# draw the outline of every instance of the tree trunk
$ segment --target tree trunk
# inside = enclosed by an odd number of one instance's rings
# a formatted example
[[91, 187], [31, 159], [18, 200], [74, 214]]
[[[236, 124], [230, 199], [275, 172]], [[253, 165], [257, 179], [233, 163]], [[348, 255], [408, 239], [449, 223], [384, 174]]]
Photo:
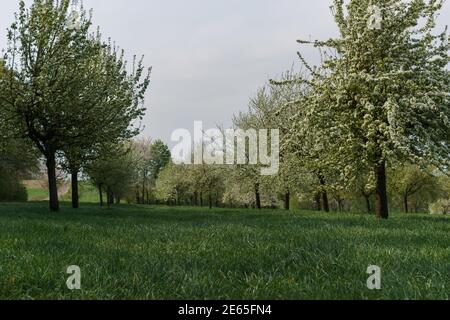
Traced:
[[140, 194], [139, 187], [136, 187], [135, 193], [136, 197], [136, 203], [139, 204], [140, 204]]
[[260, 191], [259, 186], [260, 188], [259, 184], [255, 184], [255, 197], [256, 207], [257, 209], [261, 209], [261, 202]]
[[326, 191], [324, 191], [322, 192], [323, 208], [325, 212], [330, 212], [329, 202], [328, 197], [328, 195]]
[[405, 194], [404, 197], [404, 207], [405, 213], [409, 213], [408, 198], [408, 194]]
[[100, 205], [102, 208], [104, 204], [103, 201], [103, 195], [102, 184], [99, 184], [98, 187], [99, 193], [99, 197]]
[[54, 212], [58, 212], [59, 210], [58, 189], [57, 185], [56, 170], [56, 164], [55, 153], [51, 153], [47, 156], [47, 160], [46, 162], [48, 179], [49, 195], [49, 205], [50, 211]]
[[143, 178], [142, 195], [142, 203], [140, 204], [145, 204], [145, 199], [146, 183], [146, 171], [144, 170], [143, 174]]
[[114, 197], [112, 192], [110, 188], [108, 186], [107, 189], [107, 202], [108, 210], [114, 202]]
[[194, 201], [193, 202], [194, 206], [198, 206], [198, 192], [194, 192], [193, 199]]
[[218, 208], [222, 205], [220, 203], [219, 192], [216, 192], [216, 207]]
[[371, 214], [372, 211], [370, 199], [370, 196], [364, 195], [364, 197], [366, 201], [366, 205], [368, 214]]
[[319, 177], [319, 181], [321, 186], [323, 190], [321, 193], [323, 205], [323, 209], [325, 212], [329, 212], [330, 210], [328, 196], [326, 189], [325, 191], [326, 182], [324, 177], [320, 172]]
[[285, 210], [289, 211], [290, 209], [290, 191], [287, 191], [285, 194]]
[[387, 187], [386, 166], [384, 161], [382, 164], [376, 166], [375, 170], [376, 178], [376, 214], [378, 219], [388, 219], [389, 217], [388, 201], [387, 194]]
[[78, 180], [78, 170], [76, 169], [72, 169], [71, 172], [71, 186], [72, 204], [72, 208], [74, 209], [78, 209], [79, 207], [79, 199]]
[[211, 194], [209, 194], [209, 209], [211, 210], [213, 206], [213, 199]]
[[203, 192], [201, 192], [200, 195], [200, 206], [203, 207], [203, 202], [204, 204], [203, 197]]
[[338, 209], [341, 214], [344, 210], [344, 207], [343, 200], [340, 199], [336, 202], [338, 202]]
[[316, 208], [317, 211], [321, 211], [322, 209], [321, 201], [321, 197], [320, 193], [317, 193], [316, 198], [315, 196]]

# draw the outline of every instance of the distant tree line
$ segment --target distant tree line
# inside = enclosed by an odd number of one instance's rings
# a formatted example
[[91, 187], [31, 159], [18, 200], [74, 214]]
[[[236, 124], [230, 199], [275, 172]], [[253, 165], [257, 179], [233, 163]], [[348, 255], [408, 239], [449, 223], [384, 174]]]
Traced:
[[[375, 213], [378, 218], [388, 219], [390, 208], [407, 212], [449, 212], [450, 113], [449, 38], [447, 31], [436, 32], [436, 18], [442, 9], [444, 1], [390, 1], [356, 0], [347, 2], [335, 0], [331, 9], [340, 33], [338, 38], [322, 41], [298, 40], [300, 44], [318, 48], [322, 63], [313, 67], [298, 53], [303, 69], [298, 74], [291, 72], [262, 88], [250, 102], [249, 110], [236, 116], [233, 123], [240, 128], [280, 128], [282, 135], [280, 174], [273, 178], [261, 177], [255, 166], [240, 166], [220, 168], [196, 166], [168, 166], [162, 173], [157, 185], [158, 194], [177, 203], [196, 203], [197, 194], [219, 199], [225, 205], [252, 206], [257, 208], [279, 206], [280, 200], [284, 201], [284, 208], [290, 209], [292, 200], [299, 201], [301, 207], [327, 211], [365, 210]], [[373, 26], [373, 5], [380, 7], [380, 26]]]

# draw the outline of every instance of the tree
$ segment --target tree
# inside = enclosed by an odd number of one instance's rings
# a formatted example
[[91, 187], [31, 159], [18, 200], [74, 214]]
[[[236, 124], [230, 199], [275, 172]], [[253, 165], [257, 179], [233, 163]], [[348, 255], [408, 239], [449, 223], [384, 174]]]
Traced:
[[429, 208], [430, 213], [435, 214], [450, 214], [450, 177], [446, 171], [445, 173], [438, 176], [439, 185], [440, 193], [438, 197], [441, 198], [430, 205]]
[[[6, 93], [4, 89], [0, 85], [0, 201], [27, 201], [27, 192], [21, 180], [27, 177], [33, 172], [37, 170], [38, 164], [38, 153], [28, 140], [22, 138], [14, 125], [8, 120], [11, 116], [4, 100]], [[0, 59], [0, 83], [4, 83], [12, 74], [4, 67], [4, 61]]]
[[152, 140], [149, 138], [141, 138], [133, 142], [133, 150], [135, 157], [137, 160], [137, 172], [138, 174], [136, 184], [136, 202], [141, 204], [148, 203], [149, 201], [150, 180], [149, 177], [151, 171], [150, 167], [151, 151]]
[[[450, 60], [448, 53], [449, 47], [447, 31], [434, 36], [435, 18], [442, 7], [442, 1], [436, 0], [427, 1], [417, 0], [407, 2], [399, 0], [351, 0], [346, 6], [342, 0], [334, 0], [334, 14], [340, 33], [340, 38], [313, 42], [314, 46], [323, 49], [323, 63], [317, 68], [313, 68], [305, 63], [310, 71], [310, 78], [305, 81], [311, 88], [309, 100], [305, 106], [306, 117], [298, 120], [294, 127], [300, 127], [314, 133], [315, 137], [326, 146], [322, 161], [341, 169], [344, 174], [355, 173], [353, 167], [372, 168], [375, 178], [377, 218], [389, 218], [386, 168], [389, 163], [398, 160], [410, 159], [416, 164], [432, 164], [441, 169], [448, 165], [450, 127], [449, 88], [449, 72], [446, 68]], [[370, 25], [373, 5], [379, 7], [382, 13], [380, 28]], [[303, 44], [312, 42], [298, 41]]]
[[136, 168], [136, 159], [134, 158], [130, 148], [129, 143], [115, 147], [109, 148], [108, 152], [102, 153], [103, 156], [89, 162], [86, 166], [86, 172], [94, 185], [98, 188], [99, 192], [100, 205], [103, 206], [103, 193], [106, 193], [107, 198], [106, 202], [108, 207], [115, 202], [120, 203], [121, 199], [129, 196], [132, 192], [137, 175]]
[[136, 187], [136, 199], [138, 203], [146, 204], [150, 204], [150, 192], [154, 187], [160, 171], [171, 161], [171, 154], [167, 145], [160, 140], [153, 141], [148, 138], [143, 138], [134, 142], [136, 156], [139, 160], [138, 161], [139, 175]]
[[25, 140], [15, 138], [17, 139], [9, 139], [0, 144], [0, 201], [27, 201], [27, 192], [22, 182], [22, 180], [30, 176], [33, 172], [37, 171], [38, 163], [38, 156], [36, 150]]
[[156, 181], [162, 169], [170, 162], [171, 158], [171, 153], [168, 147], [164, 142], [160, 140], [156, 140], [151, 144], [150, 149], [150, 161], [149, 166], [153, 181]]
[[156, 182], [156, 194], [159, 199], [166, 202], [174, 202], [178, 205], [181, 205], [185, 198], [189, 190], [190, 182], [188, 178], [187, 169], [185, 165], [177, 165], [172, 162], [170, 162], [160, 173], [158, 180]]
[[37, 148], [46, 159], [49, 186], [50, 202], [50, 210], [58, 211], [59, 207], [56, 178], [56, 154], [66, 139], [67, 132], [76, 122], [78, 110], [74, 110], [70, 102], [77, 98], [82, 80], [85, 75], [79, 72], [80, 63], [97, 50], [88, 39], [87, 33], [90, 23], [85, 15], [80, 16], [80, 28], [75, 29], [68, 27], [68, 15], [70, 0], [63, 0], [58, 2], [37, 0], [26, 10], [24, 1], [19, 2], [19, 11], [14, 22], [8, 32], [9, 45], [6, 51], [7, 67], [11, 75], [2, 81], [3, 101], [7, 106], [9, 113], [14, 116], [15, 123], [22, 133], [32, 140]]
[[[104, 146], [113, 145], [120, 145], [140, 133], [140, 128], [133, 125], [136, 120], [141, 120], [145, 112], [144, 101], [144, 96], [149, 84], [151, 68], [146, 73], [143, 64], [143, 58], [137, 62], [134, 58], [132, 73], [127, 71], [127, 63], [124, 59], [124, 53], [111, 44], [103, 44], [101, 49], [97, 56], [92, 56], [86, 62], [89, 68], [86, 73], [88, 80], [83, 87], [83, 91], [77, 99], [73, 101], [75, 109], [80, 110], [80, 116], [62, 149], [66, 160], [66, 166], [72, 177], [72, 200], [74, 209], [78, 207], [78, 175], [87, 161], [102, 156], [100, 152], [109, 152]], [[100, 43], [100, 35], [93, 41]]]
[[195, 164], [186, 166], [187, 172], [187, 178], [190, 183], [190, 189], [194, 205], [198, 205], [198, 198], [200, 195], [200, 205], [203, 205], [203, 198], [207, 196], [209, 208], [213, 208], [215, 198], [216, 205], [219, 205], [220, 200], [220, 196], [224, 187], [224, 170], [222, 166], [216, 165], [209, 165], [204, 163], [202, 164]]
[[[431, 170], [426, 170], [422, 169], [418, 166], [409, 164], [405, 164], [393, 170], [392, 176], [392, 180], [390, 189], [392, 193], [400, 196], [405, 214], [410, 212], [410, 202], [413, 197], [425, 196], [432, 202], [437, 199], [441, 192], [438, 177], [435, 176]], [[428, 204], [423, 207], [428, 208]]]
[[89, 30], [91, 19], [81, 7], [76, 28], [71, 19], [70, 7], [74, 2], [70, 0], [53, 1], [45, 0], [36, 0], [28, 10], [22, 0], [16, 21], [11, 27], [8, 34], [9, 46], [7, 53], [9, 68], [13, 71], [9, 81], [4, 86], [8, 91], [7, 100], [12, 114], [16, 115], [16, 121], [26, 135], [31, 139], [46, 158], [50, 198], [50, 209], [56, 212], [59, 208], [55, 170], [57, 154], [62, 153], [66, 159], [65, 166], [72, 176], [72, 198], [74, 207], [78, 207], [78, 175], [84, 162], [93, 156], [97, 156], [97, 150], [102, 144], [119, 143], [137, 134], [138, 130], [130, 126], [131, 122], [143, 116], [144, 110], [142, 103], [144, 94], [149, 84], [149, 73], [145, 77], [142, 60], [133, 64], [133, 72], [128, 74], [122, 52], [121, 54], [114, 45], [101, 43], [100, 34], [90, 35]]

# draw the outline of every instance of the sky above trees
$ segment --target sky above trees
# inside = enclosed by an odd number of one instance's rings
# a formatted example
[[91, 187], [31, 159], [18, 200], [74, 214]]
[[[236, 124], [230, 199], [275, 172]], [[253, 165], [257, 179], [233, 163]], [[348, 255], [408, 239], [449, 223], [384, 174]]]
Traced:
[[[144, 123], [145, 129], [143, 134], [162, 139], [171, 146], [170, 135], [177, 128], [191, 129], [195, 120], [202, 120], [206, 127], [213, 127], [217, 124], [231, 125], [232, 115], [247, 108], [248, 100], [267, 79], [275, 78], [295, 64], [298, 68], [296, 53], [299, 49], [310, 62], [317, 62], [317, 51], [299, 46], [295, 40], [301, 38], [324, 39], [338, 34], [329, 9], [331, 1], [287, 0], [189, 0], [130, 0], [84, 0], [85, 7], [94, 9], [94, 24], [100, 26], [104, 37], [111, 37], [123, 48], [133, 48], [133, 53], [146, 55], [145, 64], [153, 66], [152, 82], [146, 103], [148, 110]], [[13, 14], [18, 8], [18, 0], [3, 0], [0, 15], [0, 48], [6, 48], [6, 28], [13, 22]], [[450, 20], [450, 2], [445, 7], [439, 20], [442, 26]]]

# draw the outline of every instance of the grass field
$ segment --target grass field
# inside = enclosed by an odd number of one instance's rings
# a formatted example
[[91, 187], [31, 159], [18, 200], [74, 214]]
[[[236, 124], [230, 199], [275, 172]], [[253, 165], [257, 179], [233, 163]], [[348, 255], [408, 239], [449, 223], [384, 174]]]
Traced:
[[47, 190], [40, 188], [27, 188], [27, 192], [29, 201], [42, 201], [48, 198], [49, 197], [48, 192]]
[[[38, 181], [26, 181], [25, 184], [27, 191], [28, 196], [28, 200], [34, 202], [47, 200], [49, 196], [48, 190], [45, 187], [45, 183]], [[91, 184], [87, 182], [81, 182], [79, 185], [79, 193], [80, 201], [86, 203], [99, 203], [99, 197], [97, 189]], [[60, 195], [60, 200], [69, 202], [71, 199], [70, 188], [68, 188], [67, 194]]]
[[[98, 203], [99, 201], [99, 193], [97, 189], [91, 184], [87, 182], [83, 182], [79, 184], [79, 196], [80, 202], [87, 203]], [[71, 190], [70, 188], [64, 196], [60, 197], [62, 201], [70, 202], [71, 200]], [[106, 193], [104, 196], [106, 200]]]
[[[86, 204], [80, 211], [72, 211], [66, 204], [60, 214], [49, 214], [45, 203], [23, 204], [0, 204], [0, 299], [390, 299], [450, 299], [450, 218], [419, 215], [396, 215], [389, 221], [376, 221], [373, 216], [345, 214], [324, 214], [301, 212], [239, 210], [122, 206], [109, 210]], [[70, 265], [79, 265], [82, 273], [82, 291], [69, 291], [66, 286], [66, 268]], [[369, 291], [366, 285], [367, 277], [366, 270], [369, 265], [379, 265], [382, 270], [382, 291]]]

